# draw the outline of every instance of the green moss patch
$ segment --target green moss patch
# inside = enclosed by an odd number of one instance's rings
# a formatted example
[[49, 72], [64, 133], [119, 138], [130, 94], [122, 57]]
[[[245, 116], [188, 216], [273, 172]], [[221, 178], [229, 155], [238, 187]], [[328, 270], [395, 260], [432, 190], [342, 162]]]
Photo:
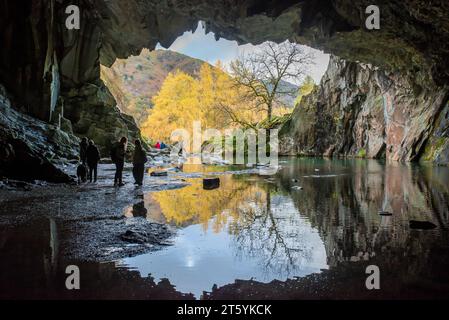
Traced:
[[449, 139], [449, 138], [444, 137], [440, 137], [438, 138], [434, 138], [430, 139], [427, 143], [423, 154], [421, 158], [422, 161], [431, 161], [435, 160], [435, 159], [443, 147]]

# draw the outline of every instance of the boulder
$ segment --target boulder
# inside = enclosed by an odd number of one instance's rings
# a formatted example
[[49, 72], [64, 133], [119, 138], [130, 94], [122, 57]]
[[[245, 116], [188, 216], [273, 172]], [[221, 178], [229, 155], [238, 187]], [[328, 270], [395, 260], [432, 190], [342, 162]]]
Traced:
[[220, 179], [218, 178], [206, 178], [204, 179], [203, 180], [203, 189], [206, 190], [211, 190], [218, 189], [220, 186]]
[[166, 171], [154, 171], [150, 173], [150, 176], [155, 177], [164, 177], [168, 176], [168, 172]]
[[0, 176], [21, 180], [42, 180], [52, 182], [73, 182], [73, 179], [57, 165], [58, 163], [76, 159], [78, 155], [78, 147], [79, 139], [75, 136], [63, 131], [52, 125], [23, 114], [9, 107], [0, 102]]

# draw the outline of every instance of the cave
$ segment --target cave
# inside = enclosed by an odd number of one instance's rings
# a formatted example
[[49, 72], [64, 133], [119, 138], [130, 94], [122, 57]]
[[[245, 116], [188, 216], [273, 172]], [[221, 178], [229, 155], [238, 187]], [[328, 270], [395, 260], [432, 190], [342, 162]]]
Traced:
[[[334, 199], [341, 190], [343, 201], [321, 209], [315, 189], [310, 192], [310, 202], [333, 217], [328, 219], [302, 208], [326, 242], [329, 264], [337, 267], [319, 277], [331, 283], [335, 273], [345, 262], [374, 256], [370, 250], [354, 252], [345, 241], [355, 241], [355, 236], [343, 227], [345, 239], [338, 239], [333, 225], [341, 217], [334, 213], [341, 209], [356, 224], [352, 211], [372, 210], [367, 199], [375, 198], [376, 207], [387, 201], [374, 191], [378, 187], [391, 196], [391, 207], [378, 210], [408, 211], [412, 195], [432, 194], [439, 201], [423, 200], [423, 205], [413, 205], [416, 214], [433, 221], [443, 230], [447, 230], [448, 216], [446, 171], [449, 161], [449, 12], [449, 3], [445, 0], [377, 1], [380, 12], [380, 28], [371, 30], [366, 27], [368, 0], [271, 0], [267, 1], [247, 0], [151, 0], [145, 1], [95, 0], [30, 0], [18, 1], [0, 0], [0, 179], [0, 188], [35, 188], [31, 182], [55, 183], [58, 192], [76, 182], [73, 173], [66, 170], [67, 164], [77, 163], [80, 139], [86, 136], [94, 138], [103, 157], [107, 157], [114, 142], [123, 136], [130, 140], [141, 139], [141, 132], [134, 118], [122, 112], [110, 90], [101, 78], [101, 66], [111, 67], [116, 60], [138, 55], [144, 50], [154, 50], [159, 44], [167, 48], [186, 31], [193, 31], [201, 20], [208, 32], [213, 32], [216, 37], [254, 45], [269, 41], [280, 43], [286, 40], [311, 47], [332, 55], [323, 79], [292, 113], [291, 117], [280, 129], [280, 156], [318, 158], [308, 169], [321, 166], [313, 173], [300, 172], [307, 178], [315, 178], [327, 167], [321, 163], [327, 159], [377, 159], [390, 164], [389, 171], [378, 181], [356, 175], [352, 184], [344, 180], [341, 188], [319, 187], [326, 199]], [[223, 285], [204, 295], [203, 299], [224, 298], [246, 298], [254, 294], [261, 299], [270, 298], [266, 284], [250, 282]], [[400, 246], [406, 247], [406, 257], [414, 256], [412, 246], [418, 244], [401, 229], [399, 244], [389, 253], [385, 267], [399, 265]], [[109, 206], [117, 200], [117, 208], [127, 206], [123, 194], [114, 199], [107, 190], [104, 198], [87, 208], [98, 215], [102, 208], [107, 208], [104, 219], [117, 220]], [[314, 281], [312, 277], [288, 282], [286, 298], [327, 297], [326, 292], [301, 292], [297, 288]], [[66, 23], [72, 14], [67, 8], [74, 5], [79, 8], [80, 28], [68, 29]], [[160, 233], [158, 247], [163, 247], [171, 234], [157, 223], [150, 227]], [[368, 238], [386, 236], [366, 222], [361, 228]], [[412, 177], [410, 163], [429, 165], [433, 173], [419, 169], [419, 180]], [[139, 237], [149, 233], [145, 226], [129, 232], [118, 227], [112, 231]], [[380, 168], [377, 163], [357, 164], [367, 176]], [[447, 248], [438, 244], [435, 252], [432, 247], [421, 250], [433, 259]], [[291, 176], [280, 177], [279, 188], [292, 188]], [[449, 282], [442, 266], [431, 265], [436, 275], [443, 275], [446, 286]], [[19, 200], [5, 197], [5, 208], [12, 211]], [[422, 276], [427, 265], [421, 261], [413, 267]], [[71, 212], [82, 211], [76, 204], [67, 204], [64, 210]], [[159, 202], [144, 213], [164, 211]], [[385, 298], [401, 292], [401, 288], [392, 286]], [[268, 211], [272, 200], [269, 191], [264, 200]], [[177, 181], [170, 189], [185, 187], [184, 181]], [[30, 203], [40, 210], [42, 205], [34, 197]], [[73, 249], [81, 259], [90, 255]], [[361, 293], [355, 290], [348, 297], [357, 298]], [[139, 193], [133, 196], [147, 200], [147, 196]], [[400, 182], [414, 186], [401, 189]], [[427, 233], [419, 239], [430, 240]], [[398, 271], [388, 278], [400, 277]], [[357, 200], [363, 204], [355, 210]], [[363, 291], [364, 298], [373, 298]], [[59, 203], [52, 198], [51, 205]], [[185, 294], [175, 291], [177, 297]]]
[[[416, 161], [423, 159], [441, 164], [448, 164], [447, 122], [448, 38], [447, 4], [443, 1], [433, 2], [432, 6], [420, 1], [405, 2], [387, 1], [381, 5], [381, 30], [368, 30], [365, 26], [367, 2], [321, 1], [277, 1], [273, 2], [237, 1], [222, 1], [213, 5], [205, 1], [184, 2], [170, 1], [127, 2], [113, 1], [79, 1], [81, 29], [68, 30], [66, 26], [68, 1], [30, 1], [17, 5], [2, 1], [1, 37], [2, 43], [0, 74], [3, 100], [8, 100], [13, 109], [48, 123], [56, 124], [65, 129], [63, 134], [88, 135], [96, 137], [103, 151], [108, 149], [114, 138], [108, 127], [113, 123], [116, 127], [115, 135], [124, 134], [134, 138], [140, 134], [132, 119], [115, 108], [115, 101], [100, 79], [100, 65], [111, 66], [116, 59], [138, 54], [143, 48], [154, 49], [158, 42], [167, 47], [186, 30], [193, 30], [200, 19], [218, 37], [255, 44], [268, 40], [279, 42], [287, 39], [331, 53], [346, 62], [346, 66], [335, 66], [335, 72], [348, 73], [340, 79], [348, 82], [348, 94], [352, 95], [351, 99], [373, 99], [393, 97], [384, 117], [368, 110], [363, 111], [369, 118], [385, 118], [363, 125], [356, 123], [357, 114], [362, 107], [341, 116], [349, 118], [353, 132], [337, 132], [341, 142], [326, 141], [326, 137], [320, 137], [320, 131], [336, 130], [333, 128], [312, 128], [318, 142], [313, 147], [305, 141], [305, 135], [293, 127], [285, 153], [314, 154], [355, 154], [365, 148], [370, 158], [385, 154], [385, 158], [400, 161]], [[21, 147], [8, 142], [12, 127], [8, 125], [9, 119], [4, 119], [2, 145], [13, 147], [23, 151]], [[357, 93], [349, 86], [359, 84], [353, 77], [364, 73], [369, 83]], [[325, 88], [324, 82], [321, 95], [339, 94], [336, 88]], [[2, 162], [6, 164], [12, 156], [6, 150], [2, 150]], [[71, 157], [58, 150], [50, 150], [57, 157]], [[330, 105], [327, 114], [340, 112]], [[363, 97], [367, 90], [373, 96]], [[47, 150], [38, 149], [38, 153], [45, 154]], [[370, 72], [360, 65], [369, 65]], [[44, 157], [37, 162], [47, 163]], [[300, 151], [296, 141], [301, 141]]]

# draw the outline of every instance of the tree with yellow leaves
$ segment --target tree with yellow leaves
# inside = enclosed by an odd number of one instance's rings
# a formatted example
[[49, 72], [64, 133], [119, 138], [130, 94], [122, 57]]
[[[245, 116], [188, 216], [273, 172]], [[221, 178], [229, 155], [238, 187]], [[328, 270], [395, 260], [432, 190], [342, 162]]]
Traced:
[[201, 121], [202, 127], [219, 129], [231, 128], [255, 123], [263, 119], [263, 115], [250, 109], [247, 102], [243, 104], [241, 100], [242, 93], [239, 88], [235, 87], [231, 77], [224, 70], [219, 62], [215, 68], [205, 62], [201, 68], [196, 78], [179, 71], [171, 74], [166, 78], [157, 96], [153, 97], [154, 107], [149, 116], [142, 126], [142, 134], [154, 140], [168, 140], [175, 129], [184, 129], [191, 133], [193, 121]]
[[168, 75], [158, 95], [153, 98], [154, 106], [149, 116], [142, 126], [142, 133], [146, 136], [156, 140], [164, 140], [168, 139], [173, 131], [178, 128], [184, 128], [191, 127], [192, 121], [196, 120], [200, 113], [199, 104], [197, 100], [197, 81], [192, 77], [182, 72], [176, 72]]

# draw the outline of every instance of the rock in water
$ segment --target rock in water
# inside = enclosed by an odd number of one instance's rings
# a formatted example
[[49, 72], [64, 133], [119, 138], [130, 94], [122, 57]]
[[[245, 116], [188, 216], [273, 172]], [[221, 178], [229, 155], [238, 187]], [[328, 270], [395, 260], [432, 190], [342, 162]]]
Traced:
[[164, 177], [168, 176], [168, 172], [166, 171], [153, 171], [155, 172], [151, 172], [150, 176], [155, 177]]
[[126, 242], [133, 243], [141, 244], [145, 243], [150, 242], [150, 238], [148, 234], [145, 232], [141, 231], [127, 230], [125, 233], [120, 236], [121, 240]]
[[428, 230], [433, 229], [437, 227], [434, 223], [428, 221], [424, 221], [410, 220], [410, 227], [411, 229], [415, 229]]
[[220, 179], [218, 178], [205, 178], [207, 179], [203, 179], [203, 189], [206, 190], [211, 190], [218, 189], [220, 186]]

